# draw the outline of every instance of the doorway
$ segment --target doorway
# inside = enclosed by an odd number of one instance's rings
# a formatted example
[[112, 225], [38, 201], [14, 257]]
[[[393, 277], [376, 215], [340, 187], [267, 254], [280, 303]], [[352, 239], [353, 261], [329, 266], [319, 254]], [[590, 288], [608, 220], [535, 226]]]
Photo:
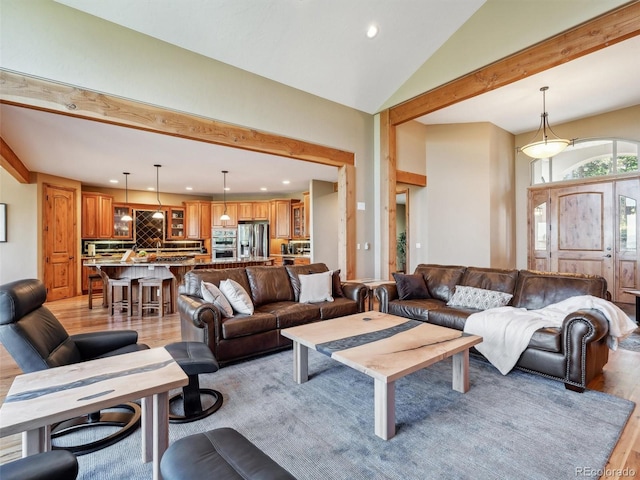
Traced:
[[408, 247], [409, 229], [409, 189], [397, 190], [396, 195], [396, 270], [402, 273], [406, 273], [409, 267], [409, 251]]
[[580, 273], [598, 275], [606, 279], [613, 302], [632, 303], [636, 300], [625, 290], [637, 290], [640, 286], [640, 238], [636, 233], [640, 227], [640, 221], [637, 214], [637, 206], [640, 201], [640, 177], [602, 182], [596, 182], [546, 188], [531, 188], [529, 192], [529, 254], [528, 267], [532, 269], [568, 273]]

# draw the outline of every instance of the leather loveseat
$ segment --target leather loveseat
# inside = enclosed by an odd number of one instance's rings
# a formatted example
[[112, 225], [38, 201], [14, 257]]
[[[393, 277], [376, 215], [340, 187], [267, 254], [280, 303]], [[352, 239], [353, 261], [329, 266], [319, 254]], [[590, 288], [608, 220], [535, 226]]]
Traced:
[[[178, 303], [183, 341], [202, 341], [208, 345], [221, 366], [232, 361], [287, 348], [292, 345], [292, 341], [280, 335], [281, 329], [356, 313], [363, 312], [368, 290], [363, 284], [342, 283], [336, 274], [333, 278], [333, 302], [327, 301], [319, 303], [300, 303], [300, 275], [325, 272], [329, 269], [322, 262], [309, 265], [267, 266], [253, 266], [241, 268], [217, 269], [199, 269], [188, 272], [179, 288]], [[225, 317], [217, 306], [204, 300], [201, 288], [202, 281], [219, 286], [221, 281], [231, 279], [239, 283], [250, 296], [254, 307], [253, 315], [235, 313], [233, 317]]]
[[[599, 276], [542, 272], [525, 270], [509, 270], [445, 265], [419, 264], [413, 274], [423, 276], [428, 292], [427, 298], [413, 298], [399, 300], [397, 284], [385, 284], [378, 287], [375, 294], [379, 301], [380, 311], [463, 331], [466, 318], [479, 309], [447, 306], [457, 285], [467, 286], [507, 293], [513, 296], [507, 305], [519, 308], [538, 309], [561, 301], [573, 296], [588, 295], [605, 298], [607, 294], [606, 280]], [[577, 310], [565, 317], [561, 328], [544, 328], [536, 331], [516, 364], [516, 368], [564, 382], [566, 388], [582, 392], [591, 379], [601, 372], [608, 359], [608, 349], [606, 341], [609, 329], [607, 320], [600, 311], [592, 309]]]

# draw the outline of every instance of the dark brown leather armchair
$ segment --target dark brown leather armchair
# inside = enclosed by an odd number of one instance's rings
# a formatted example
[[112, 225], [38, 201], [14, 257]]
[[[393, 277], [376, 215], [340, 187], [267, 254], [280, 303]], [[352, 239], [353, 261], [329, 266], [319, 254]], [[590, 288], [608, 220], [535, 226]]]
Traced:
[[[46, 300], [46, 289], [39, 279], [26, 279], [13, 282], [0, 286], [0, 341], [24, 373], [32, 372], [65, 365], [147, 349], [146, 345], [137, 343], [138, 336], [137, 332], [130, 330], [95, 332], [69, 336], [63, 326], [44, 304]], [[140, 422], [140, 407], [133, 402], [114, 407], [114, 411], [96, 412], [89, 415], [75, 418], [52, 426], [51, 437], [55, 438], [83, 427], [114, 426], [121, 427], [115, 433], [86, 444], [61, 447], [78, 455], [89, 453], [113, 444], [133, 432]]]

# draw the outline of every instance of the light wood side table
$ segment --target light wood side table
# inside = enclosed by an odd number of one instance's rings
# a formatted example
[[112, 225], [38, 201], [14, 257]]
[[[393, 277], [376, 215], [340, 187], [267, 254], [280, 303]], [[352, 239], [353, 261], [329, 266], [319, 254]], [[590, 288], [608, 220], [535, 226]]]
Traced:
[[188, 384], [188, 377], [165, 348], [154, 348], [40, 371], [17, 376], [14, 380], [0, 410], [0, 438], [22, 432], [24, 456], [51, 450], [50, 425], [81, 415], [87, 414], [133, 400], [142, 399], [142, 462], [153, 461], [153, 479], [160, 479], [160, 459], [168, 446], [169, 390]]

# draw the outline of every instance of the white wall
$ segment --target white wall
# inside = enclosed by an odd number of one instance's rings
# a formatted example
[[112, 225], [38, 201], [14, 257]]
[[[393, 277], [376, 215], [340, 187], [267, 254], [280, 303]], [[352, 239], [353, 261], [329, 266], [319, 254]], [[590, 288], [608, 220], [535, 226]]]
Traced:
[[489, 123], [427, 126], [426, 159], [428, 181], [427, 194], [427, 215], [420, 220], [428, 225], [426, 262], [433, 263], [512, 268], [515, 262], [515, 239], [513, 201], [513, 136]]
[[[49, 0], [1, 0], [2, 15], [0, 19], [0, 64], [2, 68], [185, 112], [354, 152], [356, 160], [356, 197], [370, 205], [374, 204], [373, 190], [367, 187], [373, 181], [373, 116], [337, 104], [232, 67], [91, 16]], [[373, 208], [356, 218], [356, 230], [373, 236]], [[357, 276], [373, 276], [374, 265], [359, 252], [356, 261]]]
[[[640, 141], [640, 105], [631, 107], [563, 124], [552, 124], [552, 128], [557, 135], [563, 138], [618, 138]], [[516, 214], [516, 229], [517, 233], [516, 248], [516, 268], [527, 268], [527, 196], [530, 183], [530, 164], [532, 159], [521, 153], [517, 153], [515, 165], [516, 185], [516, 198], [515, 202]], [[520, 146], [527, 144], [532, 138], [536, 131], [521, 134], [515, 137], [515, 145]]]
[[[339, 240], [337, 215], [338, 209], [338, 195], [334, 190], [333, 183], [315, 180], [310, 182], [310, 202], [311, 210], [310, 215], [311, 234], [312, 262], [320, 262], [324, 263], [332, 270], [339, 268], [338, 259]], [[346, 279], [346, 275], [342, 275], [342, 278]]]
[[37, 207], [37, 184], [22, 184], [16, 181], [7, 171], [0, 167], [0, 203], [7, 203], [7, 243], [0, 243], [0, 285], [16, 280], [26, 278], [38, 278], [38, 271], [37, 258], [33, 253], [37, 251], [39, 230], [36, 213]]

